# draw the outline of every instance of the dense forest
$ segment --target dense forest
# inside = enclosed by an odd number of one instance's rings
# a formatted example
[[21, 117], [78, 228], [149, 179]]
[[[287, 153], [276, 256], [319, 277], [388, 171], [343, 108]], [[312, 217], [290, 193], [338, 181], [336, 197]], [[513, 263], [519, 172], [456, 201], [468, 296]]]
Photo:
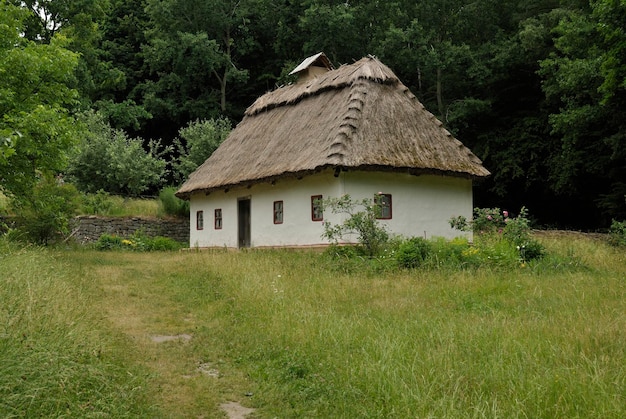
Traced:
[[[306, 56], [323, 51], [336, 67], [372, 54], [388, 65], [430, 111], [441, 119], [451, 132], [481, 158], [493, 175], [475, 187], [475, 206], [506, 208], [515, 212], [525, 205], [539, 225], [564, 228], [595, 229], [608, 226], [612, 219], [626, 220], [626, 0], [210, 0], [0, 0], [0, 176], [3, 192], [13, 195], [28, 194], [38, 173], [63, 172], [69, 155], [89, 125], [89, 115], [98, 114], [108, 129], [127, 139], [140, 139], [144, 148], [161, 148], [171, 160], [186, 144], [179, 133], [195, 121], [228, 119], [233, 126], [256, 97], [290, 81], [288, 73]], [[171, 175], [160, 181], [174, 183], [181, 180]]]

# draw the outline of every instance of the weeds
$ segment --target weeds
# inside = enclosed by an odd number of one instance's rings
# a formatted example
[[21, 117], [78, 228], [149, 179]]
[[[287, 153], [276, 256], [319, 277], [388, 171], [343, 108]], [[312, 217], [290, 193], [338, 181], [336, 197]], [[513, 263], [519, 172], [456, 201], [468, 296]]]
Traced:
[[138, 232], [127, 238], [110, 234], [102, 234], [94, 244], [95, 249], [100, 250], [121, 250], [144, 251], [168, 251], [181, 249], [183, 245], [175, 240], [165, 237], [159, 236], [153, 237], [149, 237], [144, 234]]

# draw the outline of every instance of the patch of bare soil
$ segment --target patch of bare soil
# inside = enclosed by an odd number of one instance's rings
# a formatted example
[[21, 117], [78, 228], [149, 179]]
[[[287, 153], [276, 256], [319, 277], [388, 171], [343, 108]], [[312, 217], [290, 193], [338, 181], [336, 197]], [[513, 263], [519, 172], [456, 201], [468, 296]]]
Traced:
[[229, 419], [245, 419], [249, 415], [254, 412], [254, 409], [248, 408], [245, 407], [236, 402], [228, 402], [220, 405], [220, 406], [227, 414]]

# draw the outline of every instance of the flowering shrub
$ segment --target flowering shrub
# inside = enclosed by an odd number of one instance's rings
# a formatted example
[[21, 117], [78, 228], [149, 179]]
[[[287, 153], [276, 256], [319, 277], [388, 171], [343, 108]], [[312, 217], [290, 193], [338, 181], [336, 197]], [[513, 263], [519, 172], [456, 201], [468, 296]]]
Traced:
[[[463, 231], [472, 231], [477, 234], [502, 233], [505, 228], [510, 221], [509, 215], [509, 211], [502, 211], [498, 208], [475, 208], [472, 221], [468, 221], [466, 217], [462, 216], [454, 217], [449, 220], [451, 227]], [[525, 208], [522, 208], [521, 212], [525, 211]]]
[[[528, 211], [524, 206], [517, 217], [512, 217], [508, 211], [497, 208], [475, 208], [473, 221], [469, 221], [463, 216], [455, 217], [450, 220], [451, 227], [464, 231], [472, 231], [481, 238], [491, 237], [500, 238], [504, 240], [514, 247], [518, 251], [520, 261], [524, 263], [530, 260], [541, 258], [544, 254], [544, 249], [542, 245], [531, 237], [530, 230], [530, 223], [528, 219]], [[486, 243], [490, 240], [482, 240]]]

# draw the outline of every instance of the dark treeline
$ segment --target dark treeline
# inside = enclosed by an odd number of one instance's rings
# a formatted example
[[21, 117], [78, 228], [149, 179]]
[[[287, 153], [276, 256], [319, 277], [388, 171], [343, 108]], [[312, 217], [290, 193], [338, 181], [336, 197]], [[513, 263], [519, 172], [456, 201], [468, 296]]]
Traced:
[[612, 219], [626, 219], [626, 5], [621, 0], [379, 0], [92, 0], [12, 1], [33, 11], [23, 36], [45, 44], [60, 32], [69, 39], [67, 48], [80, 54], [75, 76], [81, 108], [98, 110], [108, 118], [113, 127], [126, 130], [131, 135], [171, 142], [181, 127], [194, 120], [226, 116], [236, 123], [256, 97], [289, 81], [287, 74], [305, 57], [323, 50], [336, 67], [370, 54], [378, 56], [447, 127], [482, 159], [493, 175], [475, 188], [475, 206], [505, 208], [515, 212], [524, 204], [541, 226], [588, 229], [607, 227]]

